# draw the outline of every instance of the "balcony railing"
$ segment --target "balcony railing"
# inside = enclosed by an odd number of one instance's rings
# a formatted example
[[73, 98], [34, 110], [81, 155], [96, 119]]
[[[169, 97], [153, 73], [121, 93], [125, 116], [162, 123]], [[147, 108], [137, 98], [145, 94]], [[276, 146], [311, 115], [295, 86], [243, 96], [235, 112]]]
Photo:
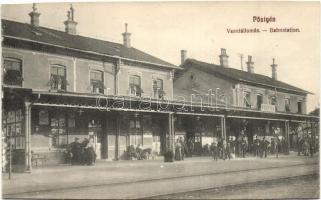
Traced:
[[261, 104], [261, 111], [270, 112], [276, 112], [276, 108], [275, 105], [263, 104]]

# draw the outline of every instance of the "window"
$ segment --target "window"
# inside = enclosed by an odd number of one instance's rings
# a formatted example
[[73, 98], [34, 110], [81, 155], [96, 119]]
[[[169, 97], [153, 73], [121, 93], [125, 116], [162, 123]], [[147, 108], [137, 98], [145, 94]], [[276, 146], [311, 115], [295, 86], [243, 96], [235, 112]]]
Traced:
[[136, 96], [140, 97], [142, 92], [144, 92], [141, 89], [141, 78], [139, 76], [133, 75], [134, 76], [130, 76], [129, 81], [129, 83], [130, 95], [135, 96]]
[[99, 93], [103, 94], [104, 92], [104, 87], [105, 89], [104, 82], [103, 72], [101, 71], [94, 70], [90, 72], [90, 79], [91, 89], [92, 93]]
[[50, 136], [51, 140], [51, 147], [52, 147], [56, 148], [61, 147], [67, 144], [67, 139], [66, 120], [66, 116], [63, 114], [56, 114], [52, 116], [50, 124], [51, 132]]
[[6, 141], [9, 142], [8, 140], [12, 141], [12, 145], [13, 149], [24, 149], [25, 147], [25, 139], [23, 121], [24, 121], [22, 109], [17, 109], [19, 110], [13, 110], [5, 112], [3, 112], [3, 124], [2, 129], [3, 127], [3, 133], [6, 138]]
[[250, 108], [251, 106], [251, 98], [250, 100], [251, 97], [250, 92], [244, 92], [244, 103], [245, 107]]
[[270, 96], [269, 99], [269, 104], [271, 105], [275, 105], [276, 107], [276, 97], [274, 96]]
[[51, 66], [51, 73], [50, 82], [50, 86], [52, 90], [62, 91], [66, 91], [66, 83], [67, 85], [66, 76], [66, 68], [64, 66], [54, 65], [55, 66]]
[[284, 100], [285, 106], [285, 110], [286, 112], [290, 112], [290, 102], [289, 98], [287, 98]]
[[298, 102], [297, 104], [298, 108], [298, 113], [302, 113], [302, 102]]
[[263, 103], [263, 97], [260, 93], [258, 96], [257, 94], [257, 107], [260, 111], [261, 108], [261, 104]]
[[163, 80], [161, 79], [155, 79], [157, 80], [153, 80], [153, 84], [154, 96], [156, 98], [162, 99], [163, 98], [165, 94], [163, 88]]
[[143, 142], [143, 133], [141, 121], [141, 118], [137, 117], [139, 118], [131, 119], [129, 121], [129, 134], [126, 142], [127, 146], [132, 145], [136, 145], [141, 144], [142, 146]]
[[10, 58], [4, 58], [4, 83], [10, 85], [22, 86], [22, 79], [23, 81], [22, 74], [22, 61], [18, 59]]

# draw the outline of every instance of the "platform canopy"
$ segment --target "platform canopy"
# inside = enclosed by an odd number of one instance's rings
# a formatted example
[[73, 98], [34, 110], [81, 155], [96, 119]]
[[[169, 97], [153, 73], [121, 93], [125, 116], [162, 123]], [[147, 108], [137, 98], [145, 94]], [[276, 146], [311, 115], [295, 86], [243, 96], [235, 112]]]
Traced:
[[33, 91], [31, 101], [33, 106], [62, 107], [62, 108], [78, 110], [95, 109], [98, 111], [107, 112], [111, 111], [130, 112], [155, 113], [173, 113], [179, 115], [185, 115], [221, 117], [233, 118], [267, 120], [295, 121], [296, 122], [319, 122], [319, 117], [303, 114], [279, 112], [267, 112], [251, 109], [229, 106], [220, 104], [215, 106], [206, 104], [202, 104], [194, 102], [192, 104], [188, 102], [174, 101], [132, 97], [124, 96], [109, 96], [98, 94], [62, 93], [58, 93], [37, 91]]

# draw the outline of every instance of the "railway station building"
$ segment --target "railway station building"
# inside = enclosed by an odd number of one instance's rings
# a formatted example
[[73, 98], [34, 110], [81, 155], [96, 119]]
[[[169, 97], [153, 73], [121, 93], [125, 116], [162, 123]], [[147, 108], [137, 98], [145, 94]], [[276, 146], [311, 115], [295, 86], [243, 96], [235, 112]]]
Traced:
[[[267, 138], [270, 142], [272, 137], [278, 136], [280, 140], [285, 142], [287, 146], [287, 151], [293, 150], [297, 150], [297, 143], [298, 139], [302, 134], [309, 135], [317, 140], [319, 127], [317, 117], [311, 117], [307, 116], [306, 106], [307, 102], [307, 95], [311, 93], [278, 80], [277, 73], [277, 65], [273, 59], [271, 65], [271, 77], [266, 76], [254, 73], [254, 63], [252, 56], [248, 56], [247, 66], [247, 70], [245, 71], [229, 67], [226, 49], [221, 49], [221, 54], [219, 55], [220, 63], [219, 65], [204, 62], [193, 59], [187, 59], [187, 50], [181, 50], [182, 65], [181, 63], [182, 70], [178, 71], [174, 81], [174, 89], [175, 97], [187, 99], [205, 108], [219, 106], [224, 107], [223, 127], [224, 131], [221, 134], [221, 125], [219, 117], [214, 121], [207, 117], [190, 116], [187, 118], [181, 118], [180, 121], [189, 125], [190, 129], [175, 133], [188, 137], [197, 138], [198, 146], [202, 147], [220, 138], [234, 140], [238, 139], [242, 131], [247, 139], [251, 150], [251, 146], [256, 137], [260, 139]], [[220, 113], [221, 108], [215, 111]]]
[[[306, 115], [307, 91], [289, 85], [268, 77], [227, 67], [228, 57], [225, 50], [222, 50], [220, 65], [213, 65], [185, 58], [186, 52], [182, 54], [183, 65], [177, 66], [139, 50], [131, 46], [131, 37], [126, 23], [122, 44], [77, 35], [77, 23], [74, 14], [74, 8], [70, 8], [66, 21], [62, 22], [66, 31], [61, 31], [41, 26], [40, 14], [35, 5], [30, 13], [30, 23], [23, 23], [2, 19], [2, 58], [3, 62], [2, 119], [2, 134], [4, 142], [11, 143], [13, 168], [17, 171], [32, 171], [33, 161], [36, 157], [46, 158], [45, 165], [52, 165], [63, 162], [66, 147], [77, 138], [93, 138], [97, 159], [106, 160], [114, 160], [125, 159], [126, 148], [131, 145], [149, 148], [158, 155], [162, 155], [166, 150], [174, 148], [175, 141], [179, 136], [191, 140], [201, 149], [203, 145], [209, 144], [216, 138], [237, 137], [240, 129], [244, 129], [250, 141], [254, 135], [262, 136], [270, 133], [270, 129], [277, 129], [290, 145], [290, 140], [296, 133], [292, 133], [291, 127], [295, 124], [313, 126], [316, 134], [319, 117]], [[198, 98], [204, 96], [204, 100], [191, 99], [190, 96], [196, 94]], [[213, 93], [206, 94], [211, 88]], [[244, 97], [242, 91], [247, 92]]]

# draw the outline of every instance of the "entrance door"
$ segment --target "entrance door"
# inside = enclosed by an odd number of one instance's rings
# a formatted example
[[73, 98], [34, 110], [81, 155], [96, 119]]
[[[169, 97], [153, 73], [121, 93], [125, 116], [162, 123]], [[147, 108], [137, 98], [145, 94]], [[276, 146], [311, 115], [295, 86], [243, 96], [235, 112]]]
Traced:
[[202, 153], [202, 134], [200, 133], [195, 133], [194, 142], [194, 151], [197, 155], [201, 155]]
[[96, 159], [101, 159], [101, 152], [102, 130], [101, 121], [99, 120], [90, 120], [88, 124], [88, 133], [89, 139], [92, 139], [94, 143], [94, 150], [96, 154]]

